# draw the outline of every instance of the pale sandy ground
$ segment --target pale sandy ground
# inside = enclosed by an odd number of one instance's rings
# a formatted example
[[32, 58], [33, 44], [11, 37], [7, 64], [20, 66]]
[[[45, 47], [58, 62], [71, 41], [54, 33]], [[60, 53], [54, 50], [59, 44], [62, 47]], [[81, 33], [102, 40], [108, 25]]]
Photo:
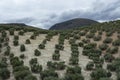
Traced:
[[84, 80], [89, 80], [90, 78], [90, 74], [91, 72], [90, 71], [86, 71], [85, 68], [88, 62], [91, 61], [91, 60], [87, 58], [87, 57], [82, 55], [82, 50], [83, 50], [80, 46], [79, 50], [80, 54], [79, 55], [79, 65], [82, 69], [82, 75], [86, 77], [83, 77], [86, 79]]
[[[26, 58], [24, 60], [24, 65], [29, 66], [29, 62], [31, 59], [32, 58], [38, 58], [38, 60], [39, 64], [43, 66], [44, 69], [47, 69], [47, 66], [46, 65], [48, 61], [53, 61], [52, 58], [52, 56], [54, 52], [55, 48], [55, 44], [59, 43], [58, 42], [58, 37], [60, 36], [52, 36], [54, 37], [50, 40], [52, 41], [48, 41], [44, 50], [41, 50], [39, 49], [41, 52], [41, 56], [38, 57], [34, 56], [34, 50], [39, 48], [38, 47], [38, 46], [45, 38], [46, 35], [45, 34], [41, 34], [38, 36], [37, 36], [36, 40], [31, 40], [31, 44], [26, 44], [25, 43], [26, 39], [29, 39], [30, 37], [33, 33], [32, 32], [28, 32], [23, 36], [19, 36], [19, 44], [21, 44], [18, 46], [13, 46], [13, 36], [10, 36], [10, 40], [9, 45], [10, 45], [12, 50], [10, 51], [16, 55], [14, 56], [20, 56], [21, 54], [25, 54]], [[90, 71], [86, 71], [85, 68], [86, 64], [90, 61], [91, 61], [91, 60], [87, 58], [88, 57], [82, 55], [82, 50], [83, 50], [80, 46], [79, 49], [79, 53], [80, 51], [79, 60], [79, 65], [82, 69], [82, 75], [84, 76], [85, 80], [90, 80], [90, 73], [91, 73]], [[70, 45], [67, 39], [66, 41], [65, 39], [64, 44], [65, 42], [64, 49], [63, 51], [60, 51], [60, 61], [65, 61], [65, 64], [69, 66], [69, 59], [71, 55], [71, 50]], [[65, 71], [66, 70], [58, 70], [60, 71], [56, 71], [59, 75], [59, 77], [64, 77]], [[25, 44], [25, 47], [26, 45], [26, 51], [24, 52], [20, 52], [20, 46], [22, 44]], [[97, 41], [98, 45], [103, 43], [101, 42], [105, 39], [105, 33], [103, 33], [104, 35], [102, 35], [102, 41], [98, 41], [98, 43]], [[116, 77], [114, 72], [111, 78], [113, 78], [113, 80], [116, 80]], [[32, 74], [36, 76], [37, 76], [38, 80], [41, 80], [39, 79], [40, 75], [41, 74]], [[15, 80], [13, 75], [11, 73], [11, 78], [8, 80]], [[117, 38], [116, 35], [118, 33], [114, 33], [113, 36], [115, 40]], [[12, 68], [9, 64], [9, 69], [12, 73]], [[80, 40], [86, 37], [83, 37], [85, 36], [81, 37], [81, 39], [76, 42], [78, 42], [82, 41]], [[120, 54], [120, 50], [119, 49], [119, 54], [115, 54], [118, 56]], [[104, 64], [104, 68], [106, 68], [106, 64]], [[91, 42], [95, 42], [92, 40], [91, 38]], [[19, 33], [15, 32], [16, 35]]]
[[[69, 47], [71, 47], [68, 40], [65, 40], [64, 43], [64, 50], [62, 51], [60, 51], [60, 61], [65, 61], [65, 65], [69, 65], [69, 59], [71, 55], [71, 48]], [[58, 72], [59, 76], [59, 77], [63, 78], [65, 73], [65, 70], [58, 70], [55, 72]]]

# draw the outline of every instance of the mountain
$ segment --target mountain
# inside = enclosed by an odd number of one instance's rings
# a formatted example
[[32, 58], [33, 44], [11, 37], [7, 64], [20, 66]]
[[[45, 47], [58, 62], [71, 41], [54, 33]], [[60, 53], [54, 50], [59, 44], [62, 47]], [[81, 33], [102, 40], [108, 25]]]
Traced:
[[26, 24], [22, 23], [2, 23], [4, 24], [0, 24], [0, 25], [7, 26], [7, 25], [12, 26], [28, 26]]
[[92, 24], [98, 23], [99, 22], [89, 19], [81, 18], [77, 18], [75, 19], [69, 20], [64, 22], [58, 23], [54, 25], [49, 29], [52, 30], [58, 30], [71, 29], [78, 27], [84, 26], [88, 26]]
[[24, 24], [25, 23], [4, 23], [2, 24], [1, 22], [0, 27], [0, 28], [4, 28], [9, 29], [10, 28], [23, 29], [36, 30], [43, 30], [43, 29], [32, 26]]
[[113, 21], [94, 24], [89, 26], [79, 27], [74, 29], [66, 30], [44, 30], [37, 28], [28, 26], [24, 24], [13, 23], [7, 24], [1, 24], [0, 27], [0, 80], [120, 80], [120, 27], [120, 20], [116, 20], [118, 21]]

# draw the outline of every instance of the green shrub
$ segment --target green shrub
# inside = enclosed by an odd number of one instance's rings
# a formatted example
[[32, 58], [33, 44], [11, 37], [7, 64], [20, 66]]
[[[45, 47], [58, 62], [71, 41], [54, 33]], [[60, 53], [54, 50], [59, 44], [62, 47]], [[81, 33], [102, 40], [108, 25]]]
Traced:
[[1, 35], [4, 39], [7, 35], [7, 33], [5, 31], [0, 32], [3, 33]]
[[93, 62], [89, 62], [86, 66], [86, 70], [93, 70], [94, 64]]
[[47, 64], [48, 68], [51, 69], [60, 70], [64, 70], [66, 66], [65, 63], [66, 62], [54, 62], [48, 61]]
[[94, 29], [92, 29], [88, 32], [92, 33], [96, 33], [97, 31], [97, 30], [93, 28]]
[[102, 42], [105, 43], [111, 43], [112, 42], [112, 38], [107, 38]]
[[57, 63], [57, 65], [56, 69], [58, 70], [62, 70], [65, 69], [66, 65], [65, 66], [65, 62], [61, 62]]
[[78, 57], [71, 57], [69, 61], [69, 64], [72, 65], [78, 65], [79, 60]]
[[60, 58], [60, 54], [53, 53], [55, 54], [52, 55], [52, 59], [55, 60], [59, 60]]
[[40, 56], [41, 54], [41, 52], [37, 49], [34, 50], [34, 55], [36, 56]]
[[17, 35], [15, 35], [14, 38], [14, 40], [19, 40], [19, 36]]
[[101, 78], [98, 80], [112, 80], [114, 79], [108, 78]]
[[115, 71], [116, 69], [115, 65], [111, 64], [107, 64], [107, 69], [111, 71]]
[[5, 37], [0, 37], [0, 43], [3, 43], [5, 41], [4, 38]]
[[120, 80], [120, 72], [118, 73], [117, 74], [117, 80]]
[[107, 73], [107, 77], [111, 77], [112, 75], [112, 74], [109, 70]]
[[101, 35], [102, 35], [102, 31], [99, 31], [98, 34]]
[[53, 69], [53, 71], [56, 67], [57, 62], [48, 61], [47, 63], [47, 67], [50, 69]]
[[53, 35], [57, 34], [53, 32], [49, 32], [46, 36], [46, 40], [49, 41], [52, 39]]
[[37, 64], [37, 58], [33, 58], [29, 61], [30, 65]]
[[50, 41], [52, 37], [50, 36], [45, 38], [47, 39], [45, 40]]
[[78, 44], [81, 48], [82, 46], [83, 48], [84, 44], [83, 42], [79, 42]]
[[58, 43], [63, 45], [64, 44], [65, 36], [66, 35], [60, 34], [58, 41], [60, 42]]
[[107, 71], [101, 68], [97, 69], [90, 74], [90, 75], [93, 80], [99, 80], [101, 78], [107, 78], [108, 76], [107, 75]]
[[58, 78], [58, 74], [53, 70], [45, 70], [40, 73], [41, 77], [41, 80], [44, 80], [45, 78], [52, 77]]
[[78, 45], [77, 44], [73, 44], [72, 43], [71, 48], [72, 53], [79, 53], [78, 49]]
[[32, 75], [29, 75], [25, 77], [24, 80], [37, 80], [37, 78], [36, 77]]
[[27, 70], [29, 71], [29, 67], [25, 66], [21, 65], [23, 66], [15, 66], [17, 67], [13, 68], [13, 72], [15, 72]]
[[13, 43], [14, 46], [18, 46], [19, 44], [18, 40], [14, 40]]
[[10, 43], [7, 42], [3, 43], [3, 46], [9, 46], [9, 44]]
[[88, 39], [82, 39], [82, 42], [85, 43], [90, 43], [90, 40]]
[[31, 35], [30, 39], [36, 39], [36, 36], [35, 35]]
[[98, 64], [95, 64], [95, 69], [98, 69], [103, 67], [104, 66], [100, 63], [96, 63]]
[[22, 53], [20, 56], [21, 59], [24, 59], [25, 57], [24, 53], [23, 55]]
[[69, 44], [74, 44], [76, 40], [74, 39], [70, 39], [69, 42]]
[[109, 37], [113, 35], [113, 32], [108, 32], [107, 31], [106, 36], [110, 36]]
[[47, 43], [47, 40], [45, 38], [42, 43], [45, 44]]
[[94, 36], [93, 40], [96, 41], [100, 41], [101, 40], [101, 36], [99, 34], [98, 36]]
[[80, 39], [80, 36], [75, 34], [74, 37], [74, 39]]
[[9, 56], [10, 58], [10, 59], [14, 57], [14, 54], [12, 53], [11, 52]]
[[0, 48], [2, 48], [2, 44], [0, 42]]
[[71, 56], [74, 57], [78, 57], [79, 56], [79, 52], [74, 52], [76, 53], [71, 53]]
[[18, 34], [23, 36], [24, 35], [24, 31], [19, 31], [19, 33]]
[[86, 45], [85, 44], [84, 49], [95, 49], [97, 45], [96, 43], [90, 43]]
[[81, 74], [81, 67], [77, 66], [73, 67], [68, 67], [66, 71], [66, 74]]
[[39, 47], [39, 49], [45, 49], [45, 45], [43, 44], [41, 44], [37, 47]]
[[66, 74], [65, 76], [65, 80], [84, 80], [84, 77], [80, 74]]
[[68, 67], [66, 71], [65, 78], [63, 79], [68, 80], [84, 80], [84, 78], [81, 73], [81, 67], [77, 66], [73, 67]]
[[115, 46], [120, 46], [120, 39], [119, 39], [117, 40], [116, 40], [112, 43], [114, 47]]
[[25, 45], [23, 43], [20, 47], [20, 51], [22, 52], [26, 51]]
[[120, 58], [117, 58], [113, 60], [112, 63], [107, 65], [107, 69], [111, 71], [113, 71], [120, 72], [120, 67], [119, 69], [120, 63]]
[[60, 52], [57, 48], [54, 52], [55, 54], [59, 54]]
[[117, 38], [120, 39], [120, 34], [118, 34]]
[[2, 80], [5, 80], [9, 78], [10, 76], [10, 71], [6, 68], [0, 68], [0, 78], [1, 76]]
[[118, 53], [118, 49], [120, 49], [118, 47], [115, 47], [107, 49], [106, 53], [107, 52], [113, 54]]
[[103, 44], [99, 45], [99, 48], [102, 50], [106, 50], [108, 47], [108, 45], [106, 44]]
[[91, 50], [84, 49], [82, 52], [82, 55], [87, 56], [88, 56]]
[[31, 44], [31, 42], [28, 38], [25, 43], [26, 44]]
[[86, 38], [93, 38], [95, 34], [94, 33], [90, 33], [86, 35]]
[[[104, 63], [104, 59], [99, 57], [92, 57], [93, 62], [97, 64], [103, 64]], [[90, 57], [90, 59], [91, 59], [91, 58]]]
[[86, 32], [80, 32], [79, 35], [81, 36], [85, 36], [86, 34]]
[[54, 77], [47, 77], [43, 80], [62, 80], [60, 78]]
[[18, 80], [24, 80], [25, 78], [26, 77], [32, 74], [31, 73], [29, 70], [24, 70], [20, 71], [14, 72], [15, 79]]
[[31, 71], [34, 73], [40, 73], [42, 70], [42, 66], [38, 64], [35, 64], [31, 65]]
[[114, 56], [111, 56], [113, 55], [108, 53], [104, 55], [104, 57], [105, 61], [110, 62], [111, 62], [115, 59]]
[[10, 49], [7, 49], [4, 53], [4, 55], [8, 56], [10, 53]]
[[14, 35], [14, 30], [12, 28], [10, 31], [9, 29], [9, 34], [12, 35]]
[[56, 43], [55, 48], [59, 50], [64, 50], [64, 46], [61, 44], [57, 44]]
[[10, 59], [10, 62], [13, 67], [13, 68], [17, 66], [22, 66], [24, 62], [17, 57], [14, 57]]
[[8, 65], [6, 60], [2, 59], [0, 62], [0, 69], [3, 68], [7, 68]]

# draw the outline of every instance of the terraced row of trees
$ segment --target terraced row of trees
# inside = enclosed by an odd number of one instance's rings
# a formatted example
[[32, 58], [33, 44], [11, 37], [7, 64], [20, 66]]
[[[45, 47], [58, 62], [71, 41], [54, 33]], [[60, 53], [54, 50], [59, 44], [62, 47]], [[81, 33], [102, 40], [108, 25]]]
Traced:
[[[1, 55], [0, 62], [0, 79], [2, 80], [9, 79], [11, 74], [13, 74], [15, 79], [18, 80], [37, 80], [37, 77], [33, 75], [33, 73], [41, 75], [40, 76], [41, 80], [84, 80], [86, 76], [83, 76], [82, 69], [79, 65], [79, 58], [80, 54], [79, 51], [79, 47], [83, 48], [82, 55], [85, 56], [91, 60], [85, 67], [85, 71], [90, 71], [90, 76], [92, 80], [112, 80], [111, 77], [113, 74], [113, 72], [116, 73], [117, 80], [120, 80], [120, 58], [119, 54], [120, 40], [120, 21], [115, 21], [111, 22], [99, 24], [98, 24], [73, 30], [57, 31], [38, 30], [38, 29], [22, 27], [14, 27], [6, 26], [0, 27], [0, 57]], [[48, 61], [46, 67], [47, 65], [47, 69], [42, 69], [44, 68], [43, 66], [39, 64], [38, 58], [43, 54], [45, 54], [40, 51], [46, 49], [46, 45], [53, 37], [54, 36], [59, 36], [58, 42], [59, 43], [55, 45], [54, 50], [52, 57], [51, 57], [53, 61]], [[45, 38], [38, 46], [34, 51], [34, 56], [38, 57], [36, 58], [32, 58], [29, 62], [29, 66], [25, 66], [24, 61], [25, 57], [26, 59], [26, 54], [22, 53], [26, 51], [26, 45], [32, 44], [30, 40], [36, 40], [37, 38], [40, 34], [46, 34]], [[69, 61], [68, 65], [64, 64], [67, 62], [60, 60], [61, 51], [64, 51], [64, 41], [65, 39], [69, 41], [70, 46], [71, 50]], [[13, 43], [14, 47], [18, 47], [18, 45], [21, 52], [20, 56], [16, 56], [14, 55], [16, 54], [11, 52], [10, 39], [11, 36], [13, 36], [13, 40], [12, 45]], [[24, 44], [20, 44], [19, 41], [19, 36], [23, 36], [28, 32], [33, 32], [29, 39], [24, 40]], [[60, 78], [56, 70], [62, 71], [65, 70], [65, 74], [63, 78]], [[16, 36], [15, 31], [19, 32]], [[115, 33], [116, 37], [113, 37]], [[10, 69], [10, 65], [11, 67], [13, 69]], [[118, 54], [118, 56], [114, 55]], [[105, 64], [107, 65], [105, 68]]]

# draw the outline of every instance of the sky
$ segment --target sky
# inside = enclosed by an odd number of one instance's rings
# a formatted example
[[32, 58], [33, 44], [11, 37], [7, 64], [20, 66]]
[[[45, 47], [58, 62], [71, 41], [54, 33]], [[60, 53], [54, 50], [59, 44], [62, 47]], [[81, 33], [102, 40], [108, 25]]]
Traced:
[[57, 23], [65, 21], [70, 19], [79, 18], [86, 18], [102, 22], [107, 21], [115, 20], [120, 19], [120, 0], [0, 0], [0, 23], [23, 23], [34, 26], [41, 28], [48, 29], [53, 25]]

